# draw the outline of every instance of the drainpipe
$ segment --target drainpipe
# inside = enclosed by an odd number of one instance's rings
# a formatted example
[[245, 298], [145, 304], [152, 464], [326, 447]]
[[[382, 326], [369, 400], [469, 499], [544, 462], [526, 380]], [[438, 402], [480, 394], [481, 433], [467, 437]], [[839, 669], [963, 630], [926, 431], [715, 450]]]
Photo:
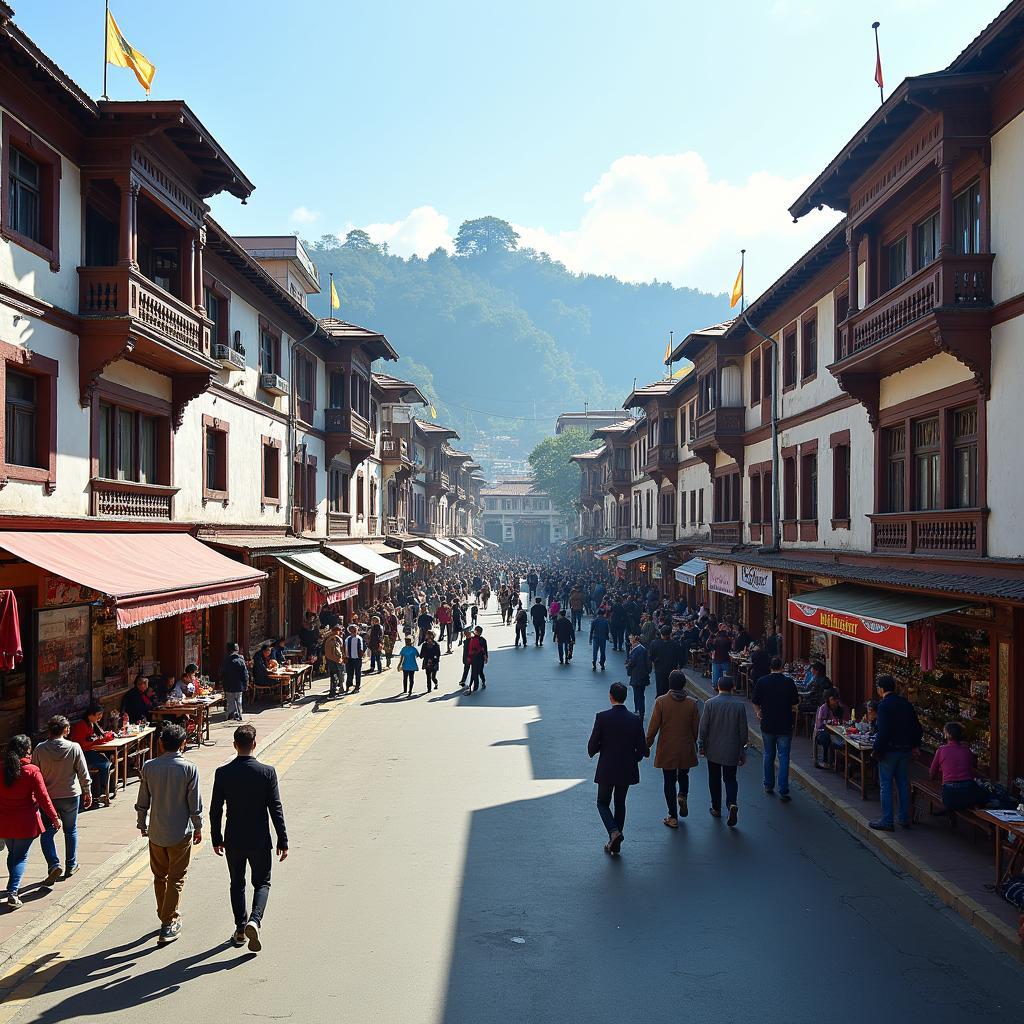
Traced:
[[[296, 376], [294, 370], [294, 353], [316, 335], [321, 329], [318, 321], [315, 327], [307, 336], [297, 341], [292, 339], [289, 344], [289, 404], [286, 447], [287, 451], [287, 514], [288, 520], [286, 528], [292, 535], [295, 531], [293, 519], [295, 480], [294, 468], [296, 429]], [[314, 389], [317, 384], [314, 376]]]
[[774, 553], [780, 551], [780, 483], [778, 429], [778, 382], [777, 378], [778, 350], [777, 341], [753, 325], [745, 313], [742, 313], [743, 319], [749, 329], [768, 343], [770, 347], [772, 362], [771, 380], [772, 384], [771, 429], [772, 464], [773, 469], [772, 486], [772, 544], [760, 550], [766, 553]]

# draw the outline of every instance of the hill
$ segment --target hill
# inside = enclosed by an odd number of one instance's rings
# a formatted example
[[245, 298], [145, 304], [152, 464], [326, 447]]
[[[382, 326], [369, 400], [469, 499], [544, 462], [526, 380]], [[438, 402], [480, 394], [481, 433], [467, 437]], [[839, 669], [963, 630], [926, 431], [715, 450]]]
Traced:
[[542, 252], [518, 248], [513, 228], [494, 217], [463, 224], [452, 255], [439, 248], [425, 259], [396, 257], [361, 231], [351, 231], [343, 244], [333, 235], [305, 244], [318, 265], [325, 291], [310, 304], [317, 316], [328, 314], [327, 278], [332, 271], [342, 304], [339, 316], [381, 330], [402, 354], [400, 363], [387, 369], [415, 381], [432, 397], [440, 420], [459, 430], [465, 447], [494, 434], [511, 434], [527, 453], [538, 439], [551, 434], [557, 414], [570, 409], [619, 407], [635, 376], [643, 384], [665, 373], [661, 361], [670, 328], [678, 338], [688, 331], [723, 319], [728, 298], [662, 283], [628, 284], [608, 275], [574, 274]]

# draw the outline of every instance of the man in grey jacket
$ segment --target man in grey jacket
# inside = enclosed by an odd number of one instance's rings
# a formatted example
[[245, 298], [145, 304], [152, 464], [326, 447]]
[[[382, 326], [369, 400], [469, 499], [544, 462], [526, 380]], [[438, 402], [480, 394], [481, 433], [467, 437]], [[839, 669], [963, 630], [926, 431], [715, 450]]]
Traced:
[[87, 809], [92, 803], [90, 774], [81, 746], [67, 739], [71, 725], [66, 717], [58, 715], [51, 718], [47, 725], [49, 738], [34, 749], [31, 760], [41, 771], [47, 790], [60, 818], [64, 833], [65, 865], [62, 869], [55, 841], [55, 832], [51, 823], [41, 837], [40, 844], [49, 868], [45, 883], [48, 887], [62, 878], [68, 879], [78, 871], [77, 854], [77, 820], [80, 802]]
[[734, 693], [734, 679], [727, 674], [720, 677], [717, 684], [718, 695], [706, 701], [701, 718], [698, 736], [698, 753], [707, 759], [711, 805], [710, 812], [713, 817], [721, 818], [721, 794], [723, 777], [725, 782], [726, 800], [729, 812], [727, 822], [730, 827], [736, 826], [738, 816], [737, 797], [737, 768], [745, 763], [749, 735], [745, 701]]
[[158, 944], [162, 946], [178, 938], [182, 928], [178, 908], [193, 848], [201, 842], [202, 810], [198, 767], [184, 759], [181, 751], [187, 733], [180, 725], [165, 725], [159, 739], [160, 755], [143, 765], [137, 804], [138, 827], [142, 834], [149, 837], [150, 864], [161, 927]]

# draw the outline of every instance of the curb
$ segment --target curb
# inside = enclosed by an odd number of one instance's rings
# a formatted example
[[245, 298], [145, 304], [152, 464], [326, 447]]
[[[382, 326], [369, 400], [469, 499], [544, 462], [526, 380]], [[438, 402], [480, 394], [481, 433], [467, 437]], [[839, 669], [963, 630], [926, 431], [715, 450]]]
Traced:
[[[790, 772], [824, 809], [834, 817], [857, 839], [875, 855], [888, 861], [899, 870], [912, 878], [986, 937], [1020, 962], [1024, 963], [1024, 947], [1014, 928], [998, 918], [964, 891], [956, 888], [940, 874], [924, 865], [887, 834], [870, 829], [864, 816], [856, 813], [844, 802], [839, 801], [802, 767], [790, 761]], [[691, 670], [685, 670], [689, 689], [702, 700], [708, 700], [713, 694], [696, 681]], [[759, 731], [750, 725], [751, 745], [763, 753], [762, 739]]]
[[[32, 922], [19, 930], [15, 940], [0, 946], [0, 975], [26, 947], [32, 945], [96, 892], [105, 887], [110, 880], [117, 875], [136, 857], [147, 848], [148, 840], [141, 835], [85, 878], [69, 893], [47, 903], [47, 910]], [[295, 714], [270, 734], [260, 745], [262, 752], [271, 749], [311, 715], [313, 708], [318, 705], [315, 699], [299, 707]]]

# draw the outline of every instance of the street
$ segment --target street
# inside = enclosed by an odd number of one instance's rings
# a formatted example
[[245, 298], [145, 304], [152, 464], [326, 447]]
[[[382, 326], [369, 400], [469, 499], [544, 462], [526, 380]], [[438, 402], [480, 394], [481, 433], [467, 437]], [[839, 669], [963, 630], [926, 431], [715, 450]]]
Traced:
[[226, 867], [205, 839], [186, 882], [181, 940], [158, 950], [152, 894], [148, 885], [21, 1009], [17, 1022], [138, 1021], [139, 1015], [213, 1021], [271, 1020], [483, 1024], [488, 1022], [659, 1021], [907, 1022], [1010, 1021], [1024, 1016], [1024, 970], [975, 934], [958, 917], [875, 857], [797, 788], [789, 806], [761, 793], [758, 754], [740, 771], [740, 826], [734, 830], [709, 817], [704, 764], [691, 773], [690, 815], [675, 833], [664, 827], [661, 775], [645, 761], [641, 785], [631, 791], [622, 857], [606, 857], [586, 747], [594, 713], [607, 705], [607, 684], [620, 677], [621, 655], [611, 654], [606, 673], [591, 673], [585, 630], [572, 666], [560, 668], [553, 645], [512, 650], [512, 628], [500, 626], [495, 603], [480, 619], [492, 647], [486, 690], [470, 696], [458, 688], [459, 655], [442, 658], [441, 690], [426, 697], [420, 671], [415, 699], [402, 699], [400, 672], [365, 678], [359, 705], [326, 705], [307, 721], [335, 720], [281, 775], [292, 855], [276, 868], [260, 955], [232, 948]]

